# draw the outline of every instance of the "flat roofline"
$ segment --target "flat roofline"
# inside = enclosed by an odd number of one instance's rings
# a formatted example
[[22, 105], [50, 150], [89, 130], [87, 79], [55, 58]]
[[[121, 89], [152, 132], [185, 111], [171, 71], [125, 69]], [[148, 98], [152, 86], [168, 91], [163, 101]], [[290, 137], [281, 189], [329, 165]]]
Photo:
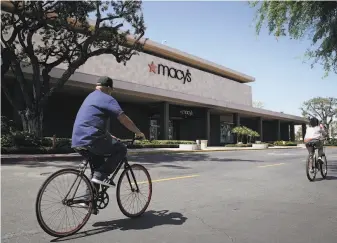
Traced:
[[[223, 66], [204, 59], [198, 57], [179, 50], [159, 43], [153, 41], [147, 38], [143, 38], [139, 41], [143, 44], [143, 51], [146, 52], [156, 54], [170, 60], [174, 60], [178, 62], [184, 63], [193, 67], [196, 67], [202, 70], [221, 76], [227, 77], [230, 79], [244, 83], [254, 82], [255, 78]], [[131, 45], [134, 41], [134, 37], [128, 35], [128, 41]]]
[[[148, 38], [142, 38], [139, 42], [143, 44], [143, 52], [148, 53], [154, 54], [167, 59], [176, 61], [180, 63], [201, 69], [201, 70], [224, 77], [243, 83], [255, 82], [255, 78], [251, 76], [242, 73], [234, 70], [215, 63], [201, 58], [187, 53], [160, 43], [153, 41]], [[136, 39], [132, 34], [127, 37], [128, 44], [132, 45]], [[88, 19], [89, 24], [95, 25], [95, 19]]]

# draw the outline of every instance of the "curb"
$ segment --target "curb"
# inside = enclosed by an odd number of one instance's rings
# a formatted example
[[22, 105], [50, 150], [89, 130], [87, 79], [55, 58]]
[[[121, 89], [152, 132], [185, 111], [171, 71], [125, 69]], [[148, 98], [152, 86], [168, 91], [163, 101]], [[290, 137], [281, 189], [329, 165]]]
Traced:
[[[1, 164], [8, 164], [9, 162], [19, 164], [26, 161], [43, 162], [60, 160], [63, 161], [80, 161], [84, 159], [78, 154], [69, 155], [65, 154], [66, 155], [51, 154], [53, 155], [47, 154], [41, 154], [37, 155], [28, 155], [25, 157], [5, 157], [1, 156]], [[162, 154], [185, 153], [201, 153], [218, 152], [222, 152], [245, 151], [259, 151], [263, 150], [292, 149], [304, 149], [300, 147], [269, 147], [271, 148], [264, 149], [242, 148], [225, 149], [203, 150], [165, 150], [149, 151], [145, 151], [141, 152], [133, 151], [128, 152], [128, 155], [138, 155], [145, 154], [143, 155], [152, 154]]]

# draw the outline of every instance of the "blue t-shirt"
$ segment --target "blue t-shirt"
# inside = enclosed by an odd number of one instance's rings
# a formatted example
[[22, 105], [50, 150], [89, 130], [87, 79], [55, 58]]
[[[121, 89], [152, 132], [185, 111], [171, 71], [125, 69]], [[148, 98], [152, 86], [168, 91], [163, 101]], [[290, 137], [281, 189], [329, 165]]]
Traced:
[[112, 116], [117, 117], [124, 112], [123, 111], [117, 101], [113, 97], [98, 90], [95, 90], [87, 96], [80, 108], [78, 112], [74, 123], [72, 137], [72, 147], [76, 147], [90, 145], [94, 139], [100, 137], [106, 133], [106, 127], [108, 119]]

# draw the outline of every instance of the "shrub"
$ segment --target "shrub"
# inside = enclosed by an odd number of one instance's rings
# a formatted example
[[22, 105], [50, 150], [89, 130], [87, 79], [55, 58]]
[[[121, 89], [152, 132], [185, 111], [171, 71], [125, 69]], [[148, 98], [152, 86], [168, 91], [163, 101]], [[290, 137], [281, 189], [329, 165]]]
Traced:
[[325, 145], [328, 146], [337, 146], [337, 139], [335, 138], [331, 138], [333, 139], [328, 140]]
[[[31, 135], [20, 132], [15, 135], [17, 137], [11, 136], [1, 136], [1, 143], [2, 147], [1, 149], [2, 153], [6, 154], [13, 153], [20, 154], [29, 153], [33, 154], [64, 153], [73, 153], [74, 151], [71, 147], [71, 138], [56, 138], [55, 148], [52, 147], [53, 143], [53, 137], [47, 137], [39, 139]], [[126, 143], [131, 141], [131, 139], [120, 139], [127, 144], [128, 148], [136, 149], [147, 148], [178, 148], [180, 144], [196, 144], [196, 141], [174, 140], [136, 140], [134, 145], [128, 144]]]
[[226, 144], [225, 147], [252, 147], [252, 144]]
[[3, 116], [1, 116], [1, 134], [3, 135], [7, 135], [13, 132], [17, 131], [17, 129], [16, 129], [13, 121], [8, 119], [7, 117]]
[[7, 134], [5, 135], [2, 134], [1, 137], [1, 147], [10, 147], [14, 146], [14, 144], [13, 137], [12, 136]]
[[51, 147], [2, 147], [1, 149], [1, 153], [4, 154], [59, 154], [74, 153], [75, 151], [69, 147], [56, 148], [54, 149]]
[[276, 146], [297, 146], [297, 143], [290, 141], [275, 141], [273, 144]]

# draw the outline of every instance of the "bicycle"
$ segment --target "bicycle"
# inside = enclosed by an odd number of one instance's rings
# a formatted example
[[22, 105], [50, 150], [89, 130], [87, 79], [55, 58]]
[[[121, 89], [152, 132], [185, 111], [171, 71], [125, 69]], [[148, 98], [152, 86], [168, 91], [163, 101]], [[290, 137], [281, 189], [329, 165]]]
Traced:
[[[306, 162], [306, 174], [309, 181], [314, 181], [318, 170], [320, 171], [323, 179], [326, 179], [327, 175], [328, 168], [327, 167], [327, 160], [325, 152], [325, 147], [324, 145], [325, 141], [323, 144], [323, 150], [322, 159], [319, 164], [317, 159], [318, 157], [318, 150], [315, 144], [310, 142], [307, 145], [313, 147], [314, 151], [313, 154], [309, 154], [307, 159]], [[311, 168], [313, 169], [313, 173], [310, 172], [310, 162], [312, 162], [311, 165], [312, 165]], [[312, 174], [312, 178], [311, 176]]]
[[[66, 237], [74, 234], [83, 228], [92, 214], [98, 215], [100, 209], [104, 209], [109, 203], [109, 197], [107, 190], [109, 187], [101, 185], [96, 189], [92, 182], [88, 178], [85, 172], [89, 163], [92, 173], [93, 169], [90, 158], [85, 160], [80, 164], [78, 169], [68, 168], [59, 170], [49, 176], [41, 186], [38, 192], [35, 205], [36, 217], [41, 228], [48, 234], [55, 237]], [[152, 197], [152, 181], [149, 173], [145, 167], [139, 164], [129, 164], [126, 156], [117, 166], [113, 173], [109, 176], [108, 180], [111, 185], [115, 186], [113, 181], [120, 169], [124, 164], [124, 169], [121, 174], [117, 183], [116, 193], [117, 203], [122, 213], [129, 218], [135, 218], [140, 216], [145, 212], [148, 207]], [[62, 206], [64, 206], [66, 213], [66, 219], [63, 215], [62, 219], [68, 220], [65, 223], [66, 227], [70, 218], [67, 213], [69, 208], [73, 213], [73, 219], [78, 219], [80, 215], [74, 213], [75, 208], [85, 209], [86, 212], [83, 219], [79, 220], [79, 224], [72, 227], [67, 231], [59, 231], [64, 229], [62, 228], [52, 229], [53, 226], [47, 226], [45, 218], [42, 217], [43, 208], [42, 208], [41, 202], [48, 185], [52, 186], [54, 181], [62, 175], [69, 175], [76, 176], [68, 192], [64, 193], [59, 199]], [[122, 201], [121, 189], [123, 180], [125, 176], [130, 187], [129, 189], [134, 197], [140, 202], [139, 196], [143, 192], [140, 188], [141, 185], [147, 185], [149, 193], [147, 194], [145, 204], [141, 209], [135, 213], [129, 212], [123, 204]], [[74, 197], [79, 187], [82, 180], [86, 186], [85, 191], [86, 194], [81, 196]], [[136, 181], [135, 172], [139, 170], [144, 172], [146, 177], [145, 181]], [[61, 210], [55, 210], [50, 218], [60, 218]], [[48, 208], [53, 208], [53, 204], [49, 204]], [[61, 222], [58, 226], [63, 226], [65, 222]], [[134, 144], [135, 136], [132, 140], [131, 144]], [[105, 158], [110, 157], [107, 154]], [[63, 188], [66, 186], [63, 182]], [[68, 198], [71, 193], [72, 197]], [[76, 184], [78, 179], [80, 181]], [[72, 192], [75, 187], [74, 193]], [[131, 182], [131, 176], [133, 181]], [[59, 193], [60, 191], [56, 188]]]

